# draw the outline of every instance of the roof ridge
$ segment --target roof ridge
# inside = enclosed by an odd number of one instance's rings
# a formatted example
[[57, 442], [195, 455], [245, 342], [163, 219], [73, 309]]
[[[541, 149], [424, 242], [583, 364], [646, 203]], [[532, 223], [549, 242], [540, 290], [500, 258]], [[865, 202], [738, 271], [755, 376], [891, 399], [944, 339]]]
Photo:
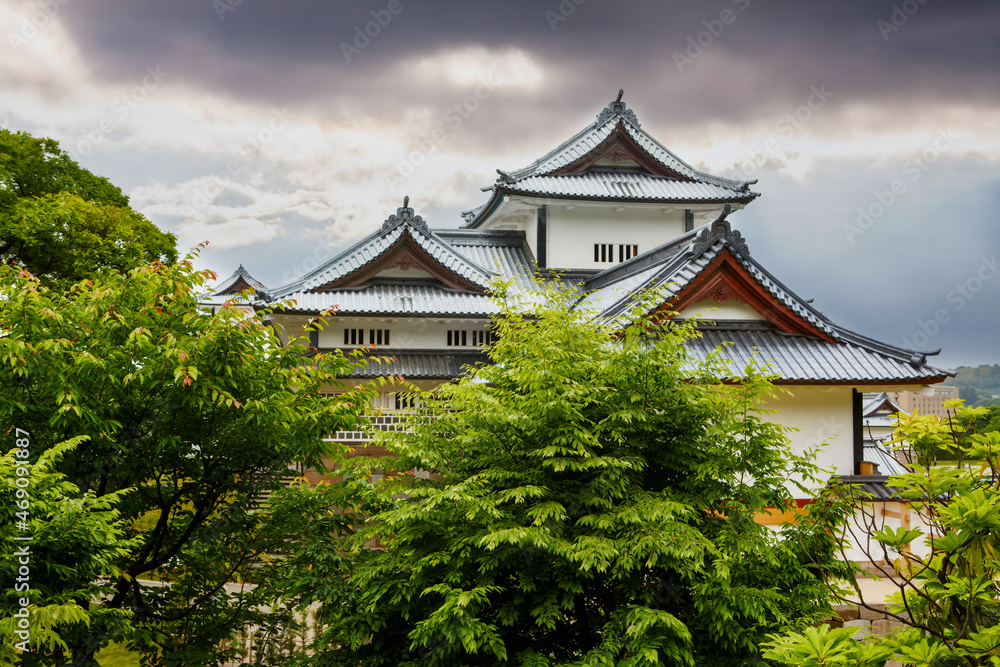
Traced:
[[214, 293], [218, 293], [224, 289], [228, 288], [237, 282], [241, 277], [252, 286], [256, 285], [262, 289], [265, 289], [263, 283], [252, 276], [244, 267], [241, 262], [237, 269], [226, 279], [219, 282], [213, 290]]
[[[330, 281], [333, 277], [325, 275], [334, 268], [355, 256], [368, 246], [382, 239], [391, 239], [386, 247], [364, 259], [348, 273], [355, 271], [381, 256], [404, 234], [409, 235], [416, 243], [433, 257], [435, 248], [446, 253], [456, 261], [466, 265], [467, 272], [456, 271], [453, 267], [445, 266], [448, 270], [459, 274], [485, 289], [495, 272], [483, 268], [451, 246], [447, 241], [431, 231], [427, 222], [409, 206], [409, 196], [405, 196], [402, 206], [386, 218], [380, 229], [364, 238], [302, 277], [298, 280], [276, 289], [271, 292], [272, 298], [285, 298], [294, 293], [313, 289]], [[443, 263], [439, 258], [435, 257], [436, 261]]]
[[585, 127], [571, 138], [565, 141], [548, 153], [537, 159], [531, 164], [525, 167], [508, 172], [497, 170], [502, 178], [509, 178], [515, 181], [531, 176], [540, 165], [560, 153], [586, 135], [608, 124], [613, 120], [618, 124], [618, 119], [622, 119], [633, 125], [636, 129], [640, 129], [641, 125], [636, 115], [622, 100], [624, 91], [620, 88], [618, 97], [598, 113], [595, 121]]
[[[550, 178], [553, 172], [573, 164], [589, 156], [616, 132], [620, 132], [651, 160], [660, 165], [666, 170], [681, 176], [679, 180], [722, 189], [711, 201], [731, 201], [750, 202], [761, 194], [749, 189], [757, 180], [741, 181], [715, 176], [692, 167], [643, 129], [636, 115], [622, 100], [623, 90], [619, 90], [619, 96], [601, 111], [595, 120], [574, 135], [528, 165], [511, 171], [497, 169], [498, 177], [490, 187], [483, 189], [491, 193], [487, 203], [461, 213], [466, 228], [475, 228], [491, 213], [506, 191], [547, 196], [560, 196], [559, 192], [521, 190], [516, 186], [529, 178]], [[564, 196], [589, 198], [587, 194], [562, 192]], [[676, 201], [694, 199], [705, 200], [705, 197], [693, 197], [689, 195], [678, 197]], [[570, 177], [582, 174], [560, 174]], [[653, 196], [636, 199], [658, 199]], [[629, 196], [626, 200], [636, 198]]]
[[[694, 168], [661, 143], [661, 142], [647, 132], [636, 126], [636, 130], [641, 133], [642, 137], [648, 140], [667, 154], [674, 160], [689, 171], [693, 175], [698, 177], [713, 184], [740, 192], [749, 192], [749, 186], [758, 182], [758, 179], [747, 181], [740, 181], [712, 175]], [[639, 141], [638, 137], [633, 136], [634, 140]]]

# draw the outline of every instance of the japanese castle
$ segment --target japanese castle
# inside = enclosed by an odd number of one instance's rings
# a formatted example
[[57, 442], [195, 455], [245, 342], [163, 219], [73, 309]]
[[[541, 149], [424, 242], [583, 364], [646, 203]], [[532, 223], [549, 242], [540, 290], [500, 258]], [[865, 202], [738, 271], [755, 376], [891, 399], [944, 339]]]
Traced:
[[[863, 393], [918, 389], [942, 381], [953, 373], [928, 365], [925, 353], [885, 344], [838, 326], [796, 294], [753, 258], [748, 241], [729, 220], [758, 197], [750, 182], [719, 178], [692, 168], [646, 132], [619, 95], [586, 128], [528, 166], [499, 173], [482, 205], [465, 213], [460, 228], [433, 229], [407, 200], [372, 234], [291, 284], [273, 288], [261, 286], [243, 267], [219, 286], [210, 302], [216, 304], [252, 286], [257, 305], [294, 301], [270, 317], [285, 340], [298, 335], [309, 319], [332, 307], [337, 313], [323, 331], [311, 335], [311, 344], [322, 351], [373, 346], [396, 362], [360, 367], [349, 382], [360, 383], [378, 375], [400, 376], [423, 390], [461, 375], [465, 366], [486, 361], [482, 348], [490, 342], [490, 322], [497, 309], [489, 293], [497, 278], [526, 293], [537, 283], [556, 282], [579, 293], [578, 306], [610, 319], [627, 312], [640, 290], [662, 287], [674, 295], [668, 306], [682, 317], [700, 314], [712, 322], [701, 325], [702, 337], [688, 343], [697, 358], [728, 342], [722, 353], [736, 380], [753, 356], [768, 366], [791, 393], [775, 399], [776, 421], [799, 430], [790, 436], [798, 450], [829, 442], [818, 463], [843, 475], [863, 475], [871, 481], [883, 481], [885, 473], [865, 446]], [[388, 428], [400, 418], [391, 415], [410, 406], [389, 388], [381, 397], [381, 424]], [[341, 433], [335, 438], [363, 448], [364, 433]]]

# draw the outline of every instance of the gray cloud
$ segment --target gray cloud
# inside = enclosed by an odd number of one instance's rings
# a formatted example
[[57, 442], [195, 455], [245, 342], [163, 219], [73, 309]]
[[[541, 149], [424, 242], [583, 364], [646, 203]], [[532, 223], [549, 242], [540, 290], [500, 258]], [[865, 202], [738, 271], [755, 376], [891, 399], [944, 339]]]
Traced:
[[[584, 127], [621, 87], [646, 128], [689, 161], [703, 158], [696, 148], [769, 133], [784, 115], [803, 105], [813, 86], [825, 86], [835, 94], [802, 132], [827, 141], [910, 133], [914, 153], [922, 150], [938, 127], [950, 124], [974, 137], [976, 123], [994, 123], [1000, 104], [995, 65], [1000, 61], [1000, 4], [983, 0], [705, 1], [511, 0], [507, 2], [400, 0], [403, 9], [348, 63], [340, 47], [390, 2], [187, 0], [153, 3], [130, 0], [91, 0], [66, 4], [59, 15], [91, 75], [109, 89], [133, 85], [148, 65], [160, 64], [172, 75], [158, 96], [218, 96], [244, 108], [285, 107], [319, 132], [351, 129], [394, 136], [410, 151], [437, 126], [448, 129], [439, 151], [464, 162], [426, 168], [440, 176], [429, 190], [419, 176], [389, 189], [385, 173], [401, 156], [359, 146], [336, 146], [336, 164], [274, 144], [245, 169], [246, 179], [216, 202], [220, 212], [266, 222], [278, 230], [270, 241], [241, 247], [208, 246], [201, 259], [225, 276], [241, 262], [268, 285], [285, 281], [295, 269], [375, 229], [392, 207], [374, 216], [370, 211], [406, 193], [433, 226], [456, 226], [459, 211], [485, 201], [477, 187], [493, 181], [492, 169], [521, 167]], [[811, 169], [793, 179], [776, 158], [754, 173], [765, 196], [732, 218], [764, 265], [840, 324], [899, 345], [943, 308], [950, 321], [927, 339], [927, 348], [943, 347], [942, 365], [1000, 362], [995, 333], [1000, 303], [1000, 277], [985, 284], [959, 311], [947, 295], [1000, 247], [1000, 232], [993, 221], [1000, 202], [997, 145], [991, 160], [956, 152], [941, 159], [853, 244], [843, 231], [902, 170], [907, 148], [880, 155], [825, 156]], [[160, 222], [176, 229], [186, 222], [173, 211], [194, 186], [184, 184], [222, 169], [233, 150], [184, 151], [155, 144], [96, 151], [85, 165], [162, 206]], [[483, 49], [496, 76], [510, 75], [519, 52], [546, 76], [538, 85], [501, 86], [455, 129], [444, 123], [444, 114], [476, 87], [418, 67], [422, 60], [461, 50]], [[299, 192], [302, 207], [315, 195], [318, 207], [330, 206], [329, 220], [281, 211], [287, 192]], [[14, 78], [10, 84], [56, 101], [62, 86]], [[916, 9], [901, 25], [892, 25], [894, 7]], [[731, 156], [735, 163], [760, 146], [751, 139]], [[368, 209], [344, 195], [353, 191], [376, 200]], [[16, 108], [0, 117], [28, 118]]]
[[[838, 91], [837, 105], [863, 100], [904, 107], [938, 99], [975, 104], [998, 101], [994, 64], [1000, 60], [1000, 6], [982, 0], [909, 2], [919, 9], [885, 39], [877, 21], [891, 21], [895, 3], [865, 1], [806, 3], [792, 1], [732, 0], [713, 2], [590, 1], [578, 6], [567, 0], [561, 6], [576, 9], [557, 24], [545, 12], [561, 17], [559, 1], [461, 2], [401, 0], [402, 11], [348, 64], [341, 50], [388, 2], [325, 3], [317, 0], [277, 4], [230, 0], [176, 0], [170, 3], [137, 3], [126, 0], [96, 0], [65, 7], [66, 24], [86, 56], [100, 75], [128, 80], [137, 66], [155, 62], [167, 64], [190, 84], [261, 103], [311, 105], [336, 118], [359, 112], [396, 118], [405, 105], [436, 106], [442, 95], [442, 85], [427, 85], [393, 76], [394, 68], [442, 49], [476, 45], [496, 49], [517, 47], [553, 65], [558, 76], [534, 93], [533, 100], [552, 112], [535, 124], [555, 126], [561, 114], [574, 114], [625, 87], [634, 106], [642, 106], [653, 121], [695, 125], [711, 118], [735, 122], [770, 116], [798, 100], [811, 84], [823, 83]], [[483, 116], [493, 121], [526, 101], [510, 95]], [[679, 72], [673, 54], [695, 53], [703, 51]], [[723, 11], [733, 12], [733, 22], [724, 25], [719, 19]], [[230, 6], [220, 19], [215, 7]], [[707, 47], [691, 46], [689, 39], [706, 43]]]

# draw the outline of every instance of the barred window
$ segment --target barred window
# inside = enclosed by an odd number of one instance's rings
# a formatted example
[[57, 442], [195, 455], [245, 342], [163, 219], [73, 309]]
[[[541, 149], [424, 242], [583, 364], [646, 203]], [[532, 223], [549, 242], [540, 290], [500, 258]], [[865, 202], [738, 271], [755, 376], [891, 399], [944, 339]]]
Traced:
[[[615, 250], [616, 244], [604, 243], [594, 244], [594, 263], [615, 263]], [[617, 244], [617, 262], [623, 262], [632, 258], [639, 254], [637, 244]]]
[[[361, 328], [344, 328], [344, 345], [362, 345], [366, 344], [366, 330]], [[369, 329], [367, 332], [367, 343], [371, 345], [390, 345], [390, 329]]]
[[638, 244], [619, 244], [618, 248], [619, 256], [619, 262], [623, 262], [637, 255], [638, 255]]
[[462, 330], [447, 330], [447, 346], [452, 347], [479, 347], [491, 344], [494, 341], [492, 331], [488, 329], [475, 329], [470, 331]]

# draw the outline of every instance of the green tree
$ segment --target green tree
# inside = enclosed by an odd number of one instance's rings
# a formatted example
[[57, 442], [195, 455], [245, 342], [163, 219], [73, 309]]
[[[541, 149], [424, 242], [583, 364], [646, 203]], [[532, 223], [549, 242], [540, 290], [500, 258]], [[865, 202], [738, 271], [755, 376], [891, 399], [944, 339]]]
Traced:
[[[66, 628], [76, 626], [110, 626], [127, 627], [129, 614], [123, 610], [97, 608], [92, 611], [88, 607], [91, 599], [111, 594], [109, 580], [120, 574], [116, 564], [131, 546], [124, 537], [125, 527], [115, 506], [125, 492], [109, 494], [99, 499], [92, 494], [84, 494], [55, 470], [56, 464], [78, 444], [80, 438], [42, 451], [33, 464], [28, 464], [34, 444], [30, 433], [16, 429], [10, 434], [12, 447], [0, 460], [0, 618], [0, 664], [14, 664], [18, 659], [17, 649], [38, 653], [54, 653], [69, 648], [60, 636]], [[28, 655], [21, 664], [30, 664], [35, 661]]]
[[[383, 441], [393, 456], [371, 460], [351, 459], [353, 479], [362, 480], [370, 470], [394, 471], [385, 482], [360, 486], [356, 507], [372, 515], [354, 537], [355, 563], [315, 555], [303, 588], [319, 580], [342, 582], [302, 597], [301, 603], [324, 602], [322, 618], [330, 624], [309, 665], [762, 665], [757, 646], [769, 631], [831, 616], [827, 590], [810, 559], [833, 554], [829, 535], [807, 523], [787, 527], [795, 539], [785, 539], [755, 521], [756, 513], [790, 502], [786, 479], [812, 470], [809, 461], [792, 453], [782, 428], [769, 422], [758, 404], [775, 390], [767, 379], [750, 368], [745, 383], [725, 385], [718, 362], [697, 363], [686, 355], [683, 341], [698, 334], [692, 325], [647, 317], [637, 310], [626, 329], [572, 309], [574, 294], [550, 293], [530, 318], [505, 301], [489, 356], [492, 363], [418, 398], [424, 406], [402, 432], [387, 434]], [[429, 480], [406, 472], [412, 469], [434, 471]]]
[[959, 396], [967, 405], [974, 406], [979, 402], [979, 391], [975, 388], [970, 386], [960, 388], [959, 392]]
[[[870, 638], [869, 648], [860, 649], [857, 642], [817, 643], [814, 631], [774, 637], [766, 655], [780, 664], [822, 667], [836, 665], [881, 666], [889, 655], [907, 665], [942, 667], [997, 665], [1000, 660], [1000, 461], [1000, 431], [983, 431], [977, 426], [988, 413], [986, 408], [967, 408], [959, 401], [948, 401], [951, 417], [922, 416], [905, 419], [894, 434], [895, 441], [911, 449], [916, 460], [911, 472], [888, 480], [921, 518], [911, 529], [867, 526], [878, 546], [869, 555], [874, 562], [888, 562], [884, 575], [899, 589], [889, 600], [888, 613], [906, 628], [887, 638]], [[831, 489], [827, 497], [843, 504], [846, 516], [859, 517], [865, 498], [848, 487]], [[866, 660], [853, 662], [859, 650], [869, 651]], [[882, 601], [867, 600], [865, 606]]]
[[[122, 554], [114, 554], [105, 594], [89, 624], [67, 622], [58, 633], [69, 649], [25, 657], [49, 664], [93, 665], [92, 655], [110, 641], [126, 640], [162, 664], [214, 664], [217, 658], [238, 654], [239, 644], [226, 644], [238, 630], [267, 621], [259, 603], [266, 586], [239, 588], [227, 584], [264, 584], [279, 573], [267, 564], [271, 555], [300, 535], [302, 514], [262, 512], [256, 503], [263, 493], [280, 488], [292, 465], [318, 466], [338, 453], [323, 435], [354, 426], [369, 400], [362, 389], [335, 398], [324, 395], [356, 361], [339, 353], [308, 355], [301, 339], [284, 346], [261, 314], [229, 304], [212, 316], [198, 310], [196, 295], [212, 275], [194, 271], [187, 260], [172, 268], [156, 264], [78, 284], [69, 292], [50, 291], [26, 271], [0, 266], [0, 366], [9, 369], [0, 375], [0, 424], [31, 433], [31, 464], [65, 440], [82, 436], [73, 452], [65, 452], [58, 470], [80, 491], [77, 501], [113, 503], [123, 522]], [[130, 624], [124, 630], [111, 613], [114, 609], [128, 611]], [[44, 596], [55, 595], [57, 580], [37, 582]], [[158, 579], [170, 585], [143, 586], [142, 579]], [[83, 614], [90, 599], [73, 597]], [[57, 598], [46, 598], [32, 601], [40, 608]], [[60, 568], [76, 568], [70, 561], [58, 563]], [[73, 576], [90, 578], [90, 569]]]
[[176, 262], [175, 236], [162, 231], [130, 207], [128, 197], [106, 179], [95, 175], [78, 165], [50, 138], [35, 138], [26, 133], [0, 130], [0, 262], [13, 262], [29, 270], [49, 286], [63, 286], [109, 271], [122, 272], [155, 261], [170, 263]]

